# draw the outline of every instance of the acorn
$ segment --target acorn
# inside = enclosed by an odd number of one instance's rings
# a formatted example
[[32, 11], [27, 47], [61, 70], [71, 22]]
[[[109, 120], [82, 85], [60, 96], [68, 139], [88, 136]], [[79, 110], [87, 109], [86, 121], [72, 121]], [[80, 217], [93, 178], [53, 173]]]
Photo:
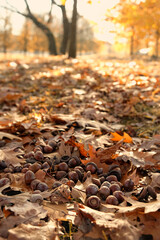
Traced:
[[33, 203], [38, 203], [40, 206], [42, 204], [43, 200], [42, 196], [39, 194], [32, 194], [30, 197], [30, 201]]
[[91, 196], [92, 195], [96, 195], [97, 194], [99, 189], [97, 185], [95, 184], [89, 184], [86, 189], [86, 193], [87, 197]]
[[149, 185], [147, 188], [148, 194], [154, 199], [158, 198], [157, 197], [157, 195], [153, 187]]
[[71, 157], [67, 155], [63, 155], [60, 160], [62, 162], [67, 162], [65, 163], [69, 162], [70, 158]]
[[92, 178], [93, 185], [94, 184], [96, 184], [99, 188], [101, 185], [101, 183], [99, 179], [97, 178]]
[[68, 174], [68, 176], [69, 180], [73, 180], [76, 184], [79, 179], [79, 176], [77, 172], [75, 171], [70, 171]]
[[106, 198], [106, 202], [107, 204], [118, 205], [119, 204], [118, 200], [115, 196], [111, 195], [110, 195]]
[[142, 188], [142, 189], [138, 195], [137, 197], [139, 201], [143, 200], [147, 200], [148, 198], [148, 194], [147, 187], [146, 187]]
[[113, 197], [114, 196], [118, 199], [119, 203], [123, 202], [124, 200], [124, 196], [123, 198], [124, 194], [122, 191], [114, 191], [113, 193]]
[[100, 198], [94, 195], [93, 195], [89, 197], [86, 202], [87, 206], [94, 209], [99, 210], [100, 208], [101, 202]]
[[110, 175], [106, 177], [106, 181], [110, 182], [114, 181], [118, 181], [117, 177], [114, 175]]
[[125, 191], [129, 191], [128, 192], [133, 190], [134, 188], [134, 183], [132, 179], [126, 179], [123, 185]]
[[102, 200], [106, 200], [106, 198], [110, 195], [110, 191], [109, 187], [105, 186], [101, 186], [101, 187], [98, 192], [99, 195]]
[[97, 169], [97, 165], [93, 162], [88, 162], [85, 167], [86, 172], [87, 171], [90, 171], [92, 175], [93, 174], [96, 173]]
[[107, 174], [111, 175], [115, 175], [116, 176], [118, 181], [120, 181], [122, 176], [121, 169], [118, 167], [115, 168], [108, 172], [110, 173]]

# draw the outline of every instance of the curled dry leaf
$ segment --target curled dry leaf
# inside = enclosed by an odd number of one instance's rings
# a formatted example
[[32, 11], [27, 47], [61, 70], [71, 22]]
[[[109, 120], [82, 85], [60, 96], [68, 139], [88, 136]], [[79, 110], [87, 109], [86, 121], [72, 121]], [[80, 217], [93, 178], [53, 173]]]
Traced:
[[[86, 189], [84, 184], [86, 183], [82, 184], [79, 180], [77, 183], [72, 189], [71, 196], [72, 194], [73, 199], [77, 200], [81, 200], [82, 203], [85, 203], [86, 197], [86, 193], [85, 191]], [[87, 179], [86, 180], [85, 182], [88, 184], [93, 182]]]
[[154, 157], [156, 153], [155, 151], [145, 152], [141, 151], [141, 149], [133, 149], [131, 148], [126, 151], [127, 150], [124, 150], [118, 153], [119, 157], [121, 160], [126, 161], [131, 161], [134, 166], [138, 167], [153, 166], [159, 163], [159, 160], [155, 158]]
[[62, 184], [62, 185], [55, 189], [52, 193], [50, 199], [52, 203], [57, 203], [57, 202], [61, 203], [65, 203], [70, 201], [71, 197], [71, 191], [68, 185]]
[[113, 157], [116, 153], [116, 152], [120, 147], [122, 145], [123, 139], [121, 139], [118, 143], [112, 146], [107, 148], [107, 149], [102, 150], [98, 150], [96, 154], [97, 154], [97, 157], [101, 163], [112, 163], [113, 161]]
[[9, 230], [9, 233], [8, 240], [19, 240], [23, 239], [28, 240], [49, 240], [56, 240], [56, 237], [58, 237], [58, 234], [61, 233], [59, 229], [57, 232], [57, 225], [56, 221], [50, 220], [49, 222], [37, 225], [25, 224], [21, 224], [17, 227], [13, 229]]
[[102, 204], [101, 211], [106, 212], [110, 212], [123, 213], [139, 212], [147, 214], [147, 213], [156, 212], [160, 209], [160, 194], [157, 194], [157, 198], [158, 199], [147, 202], [141, 202], [136, 199], [132, 199], [134, 198], [124, 196], [125, 201], [129, 203], [131, 205], [129, 206], [118, 206], [106, 204]]
[[[19, 152], [16, 152], [12, 149], [3, 149], [5, 150], [0, 150], [0, 161], [5, 161], [7, 165], [20, 166], [20, 163], [23, 163], [24, 161], [23, 159], [16, 157], [19, 155]], [[21, 154], [22, 154], [22, 150], [20, 153]]]
[[156, 187], [160, 188], [160, 173], [152, 173], [152, 178], [151, 185], [152, 187]]
[[31, 218], [33, 222], [34, 217], [39, 218], [45, 218], [47, 214], [47, 211], [43, 209], [44, 208], [37, 203], [32, 203], [28, 201], [24, 202], [20, 202], [20, 200], [18, 205], [18, 201], [14, 206], [6, 206], [6, 210], [8, 209], [13, 212], [14, 212], [15, 215], [18, 215], [25, 218], [27, 220]]
[[0, 139], [3, 139], [4, 137], [12, 140], [14, 139], [21, 140], [23, 139], [19, 137], [9, 133], [4, 132], [0, 132]]
[[[106, 235], [110, 235], [112, 239], [116, 239], [120, 240], [122, 239], [129, 240], [127, 239], [134, 240], [138, 240], [140, 235], [140, 229], [137, 228], [130, 224], [128, 220], [126, 219], [116, 217], [113, 213], [102, 212], [100, 211], [94, 210], [88, 207], [79, 205], [78, 214], [77, 213], [78, 222], [79, 230], [81, 230], [81, 224], [83, 224], [83, 219], [89, 219], [90, 221], [90, 223], [95, 223], [93, 224], [99, 227], [104, 231]], [[88, 233], [93, 228], [88, 228], [88, 231], [85, 232]], [[75, 224], [77, 220], [77, 219], [75, 219]]]

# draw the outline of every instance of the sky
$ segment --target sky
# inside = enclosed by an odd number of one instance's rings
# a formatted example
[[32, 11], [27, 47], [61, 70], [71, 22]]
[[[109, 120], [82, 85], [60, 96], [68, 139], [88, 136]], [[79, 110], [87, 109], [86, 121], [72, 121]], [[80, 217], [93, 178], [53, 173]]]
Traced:
[[[120, 1], [118, 0], [92, 0], [92, 4], [86, 4], [87, 0], [78, 0], [78, 11], [80, 15], [89, 20], [93, 23], [94, 27], [95, 35], [99, 40], [103, 40], [112, 43], [114, 42], [114, 34], [110, 32], [112, 31], [113, 33], [114, 28], [113, 24], [109, 23], [104, 20], [105, 16], [106, 10], [111, 8]], [[31, 10], [35, 13], [46, 13], [49, 11], [50, 5], [50, 0], [28, 0]], [[23, 25], [25, 19], [21, 16], [13, 13], [11, 17], [11, 19], [13, 27], [13, 33], [18, 35]], [[25, 10], [25, 5], [23, 0], [8, 0], [8, 2], [15, 6], [18, 10], [23, 11]], [[54, 7], [53, 11], [55, 15], [61, 17], [61, 12], [59, 8], [58, 7]], [[65, 6], [69, 9], [72, 9], [72, 0], [67, 0], [67, 6]], [[5, 0], [0, 1], [5, 3]]]

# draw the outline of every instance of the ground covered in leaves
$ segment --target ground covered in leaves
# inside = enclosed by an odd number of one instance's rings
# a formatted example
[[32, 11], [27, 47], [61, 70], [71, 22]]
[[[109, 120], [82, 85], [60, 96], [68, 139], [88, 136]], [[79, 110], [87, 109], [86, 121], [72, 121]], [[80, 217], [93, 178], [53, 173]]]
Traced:
[[[41, 58], [23, 58], [11, 59], [6, 57], [0, 61], [0, 179], [0, 239], [18, 240], [23, 239], [51, 240], [56, 239], [107, 240], [132, 240], [159, 239], [160, 210], [160, 75], [158, 62], [143, 62], [101, 59], [100, 57], [71, 59], [67, 59], [63, 57]], [[110, 203], [100, 189], [106, 180], [112, 199], [114, 195], [113, 185], [118, 185], [123, 198]], [[93, 189], [93, 193], [89, 193], [88, 186], [95, 184], [98, 190]], [[97, 197], [90, 203], [88, 197]], [[98, 206], [91, 206], [98, 199]], [[111, 175], [118, 179], [108, 180]], [[125, 186], [128, 180], [129, 185]]]

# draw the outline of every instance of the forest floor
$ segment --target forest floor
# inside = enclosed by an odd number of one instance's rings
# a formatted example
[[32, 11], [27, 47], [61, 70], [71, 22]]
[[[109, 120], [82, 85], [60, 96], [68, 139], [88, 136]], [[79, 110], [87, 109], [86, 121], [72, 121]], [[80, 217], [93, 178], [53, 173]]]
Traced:
[[149, 62], [140, 61], [108, 60], [98, 56], [90, 57], [80, 57], [76, 59], [67, 59], [63, 56], [53, 57], [31, 57], [11, 58], [7, 57], [0, 58], [0, 205], [0, 239], [18, 240], [23, 239], [54, 240], [52, 239], [110, 240], [159, 240], [160, 210], [160, 74], [159, 69], [160, 63], [155, 61]]

